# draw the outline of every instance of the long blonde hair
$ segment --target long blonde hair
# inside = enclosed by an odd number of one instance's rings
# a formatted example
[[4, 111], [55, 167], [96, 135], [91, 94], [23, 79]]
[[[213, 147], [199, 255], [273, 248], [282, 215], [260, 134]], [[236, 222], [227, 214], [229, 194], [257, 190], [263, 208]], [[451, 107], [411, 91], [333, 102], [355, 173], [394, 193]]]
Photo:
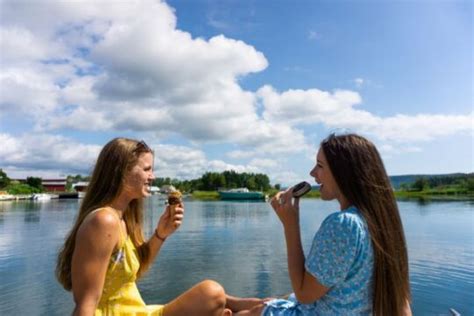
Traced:
[[[82, 202], [74, 224], [71, 230], [67, 236], [65, 242], [58, 255], [56, 270], [56, 276], [58, 280], [66, 290], [70, 291], [72, 288], [71, 267], [72, 263], [72, 257], [74, 252], [77, 232], [87, 215], [96, 209], [107, 206], [121, 193], [124, 187], [124, 180], [126, 175], [137, 163], [139, 156], [144, 153], [153, 152], [144, 142], [125, 138], [115, 138], [106, 144], [101, 151], [98, 158], [87, 189], [87, 192]], [[123, 215], [124, 220], [130, 237], [138, 252], [140, 263], [139, 276], [149, 268], [149, 249], [145, 246], [143, 232], [142, 228], [143, 224], [143, 203], [142, 199], [134, 199], [129, 204]]]
[[407, 250], [403, 227], [392, 188], [380, 156], [375, 146], [368, 140], [358, 135], [350, 134], [346, 135], [331, 135], [320, 144], [332, 173], [343, 195], [361, 211], [368, 225], [374, 250], [373, 305], [373, 315], [401, 315], [410, 299], [409, 271]]

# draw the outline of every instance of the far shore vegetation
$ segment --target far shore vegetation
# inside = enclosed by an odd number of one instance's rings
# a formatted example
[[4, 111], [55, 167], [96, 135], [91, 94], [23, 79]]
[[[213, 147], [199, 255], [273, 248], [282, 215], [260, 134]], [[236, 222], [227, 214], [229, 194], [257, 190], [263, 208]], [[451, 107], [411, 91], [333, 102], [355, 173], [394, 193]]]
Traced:
[[[246, 187], [252, 191], [263, 191], [267, 196], [271, 197], [281, 190], [286, 189], [279, 184], [271, 185], [268, 176], [264, 174], [242, 173], [238, 173], [234, 171], [226, 171], [221, 173], [213, 172], [207, 172], [197, 179], [180, 181], [182, 180], [166, 178], [157, 178], [153, 184], [157, 186], [168, 185], [172, 185], [181, 191], [191, 193], [193, 198], [203, 200], [218, 200], [219, 196], [218, 191], [221, 190], [242, 187]], [[400, 199], [452, 199], [463, 198], [474, 199], [474, 173], [464, 174], [457, 174], [418, 176], [420, 175], [398, 176], [390, 177], [393, 185], [395, 196]], [[313, 186], [313, 189], [303, 198], [320, 198], [320, 193], [317, 186]]]
[[[286, 189], [279, 184], [271, 185], [268, 175], [259, 173], [238, 173], [231, 170], [222, 172], [206, 172], [199, 179], [182, 180], [167, 178], [156, 178], [153, 183], [154, 186], [161, 187], [171, 185], [183, 192], [191, 194], [192, 198], [203, 200], [219, 200], [218, 190], [247, 187], [250, 191], [261, 191], [271, 197], [281, 190]], [[474, 199], [474, 173], [459, 173], [444, 175], [417, 175], [395, 176], [390, 177], [396, 197], [400, 199], [452, 199], [463, 198]], [[10, 179], [4, 171], [0, 168], [0, 192], [17, 195], [40, 193], [45, 191], [42, 185], [42, 179], [38, 177], [28, 177], [22, 182]], [[69, 175], [66, 179], [66, 191], [71, 193], [73, 184], [83, 181], [88, 181], [90, 177], [79, 175]], [[313, 189], [303, 198], [320, 198], [318, 186], [313, 186]]]

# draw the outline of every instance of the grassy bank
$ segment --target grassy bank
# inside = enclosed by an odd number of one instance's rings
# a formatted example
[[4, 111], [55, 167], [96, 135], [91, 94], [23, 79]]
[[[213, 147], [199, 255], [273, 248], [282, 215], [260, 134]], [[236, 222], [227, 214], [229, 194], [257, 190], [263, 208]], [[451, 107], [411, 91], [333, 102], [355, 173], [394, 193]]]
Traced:
[[[474, 200], [474, 193], [465, 190], [461, 190], [449, 188], [441, 190], [432, 189], [420, 191], [394, 191], [396, 199], [421, 199], [425, 200], [434, 199], [463, 199]], [[217, 191], [194, 191], [192, 194], [193, 199], [202, 200], [219, 200], [219, 195]], [[320, 198], [320, 190], [312, 190], [302, 198]], [[271, 198], [279, 191], [273, 189], [264, 193]]]
[[192, 195], [193, 199], [202, 200], [219, 200], [219, 195], [217, 191], [193, 191]]
[[[191, 194], [193, 199], [202, 200], [219, 200], [219, 195], [217, 191], [195, 191]], [[319, 198], [321, 193], [317, 190], [312, 190], [303, 197], [306, 198]], [[263, 193], [271, 198], [278, 192], [278, 190], [273, 189], [265, 192]]]
[[419, 191], [394, 191], [396, 197], [402, 199], [465, 199], [474, 200], [474, 192], [468, 192], [470, 191], [454, 188], [449, 188], [445, 189], [430, 189]]
[[[320, 196], [320, 191], [318, 190], [311, 190], [311, 191], [304, 195], [303, 198], [319, 198]], [[272, 197], [278, 192], [279, 192], [278, 190], [274, 190], [274, 189], [264, 193], [271, 197]]]

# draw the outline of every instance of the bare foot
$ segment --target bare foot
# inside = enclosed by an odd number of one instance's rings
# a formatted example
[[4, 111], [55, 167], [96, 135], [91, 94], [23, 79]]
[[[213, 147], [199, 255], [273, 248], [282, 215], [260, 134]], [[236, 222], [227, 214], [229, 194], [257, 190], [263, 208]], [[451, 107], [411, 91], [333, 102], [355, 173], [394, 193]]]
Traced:
[[235, 297], [228, 295], [227, 294], [226, 300], [227, 304], [226, 307], [230, 308], [233, 312], [237, 312], [246, 310], [250, 310], [254, 307], [259, 306], [257, 305], [262, 305], [267, 301], [271, 299], [267, 298], [265, 299], [253, 298], [243, 298]]

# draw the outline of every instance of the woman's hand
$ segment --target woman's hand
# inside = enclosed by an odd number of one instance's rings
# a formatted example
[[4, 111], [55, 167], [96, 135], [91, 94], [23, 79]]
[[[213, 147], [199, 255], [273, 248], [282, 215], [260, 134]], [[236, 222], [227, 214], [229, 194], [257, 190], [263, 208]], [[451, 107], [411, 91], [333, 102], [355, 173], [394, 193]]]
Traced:
[[168, 205], [164, 212], [161, 216], [156, 229], [160, 237], [166, 238], [176, 231], [181, 225], [184, 217], [184, 207], [182, 203], [174, 205]]
[[299, 198], [293, 198], [292, 193], [291, 187], [289, 190], [283, 191], [278, 192], [272, 199], [270, 203], [275, 212], [284, 226], [293, 225], [298, 224], [299, 220]]

